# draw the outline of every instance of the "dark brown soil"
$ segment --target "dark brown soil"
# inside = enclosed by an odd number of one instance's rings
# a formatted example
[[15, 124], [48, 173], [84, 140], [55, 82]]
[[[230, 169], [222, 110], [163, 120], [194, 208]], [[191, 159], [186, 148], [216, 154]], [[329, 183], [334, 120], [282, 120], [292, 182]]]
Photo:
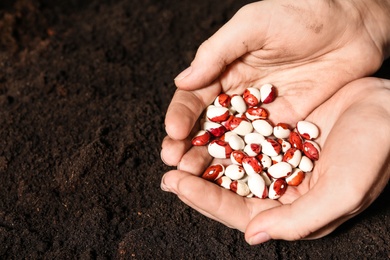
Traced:
[[[389, 259], [390, 227], [389, 187], [368, 210], [340, 227], [336, 232], [322, 239], [296, 242], [274, 241], [250, 248], [244, 241], [243, 234], [206, 218], [179, 201], [175, 196], [160, 190], [160, 180], [163, 173], [169, 169], [160, 160], [160, 144], [164, 135], [164, 115], [175, 88], [173, 78], [190, 63], [198, 46], [248, 1], [220, 0], [216, 1], [118, 0], [35, 0], [0, 0], [0, 259], [9, 259], [255, 259]], [[383, 77], [390, 78], [390, 68], [387, 62], [379, 73]]]

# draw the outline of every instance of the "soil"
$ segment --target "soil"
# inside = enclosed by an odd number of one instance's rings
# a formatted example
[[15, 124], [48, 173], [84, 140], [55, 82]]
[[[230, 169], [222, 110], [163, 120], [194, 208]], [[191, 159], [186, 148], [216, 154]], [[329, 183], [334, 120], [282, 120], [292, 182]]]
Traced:
[[[216, 1], [122, 0], [65, 0], [61, 1], [41, 0], [1, 0], [0, 5], [0, 259], [252, 259], [262, 257], [268, 259], [390, 259], [390, 225], [389, 186], [383, 193], [366, 211], [344, 224], [330, 236], [312, 241], [271, 241], [253, 248], [246, 244], [242, 233], [206, 218], [182, 203], [174, 195], [160, 191], [160, 180], [163, 173], [170, 169], [160, 161], [161, 142], [164, 136], [164, 115], [175, 89], [173, 78], [190, 63], [198, 46], [228, 20], [238, 9], [249, 1], [220, 0]], [[387, 61], [378, 73], [380, 77], [390, 78], [390, 66]]]

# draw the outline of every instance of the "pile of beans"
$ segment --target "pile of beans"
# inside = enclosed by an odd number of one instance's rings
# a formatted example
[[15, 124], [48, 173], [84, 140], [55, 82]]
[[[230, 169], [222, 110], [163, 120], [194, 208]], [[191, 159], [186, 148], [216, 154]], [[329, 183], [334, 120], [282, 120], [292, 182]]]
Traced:
[[276, 88], [271, 84], [266, 84], [259, 88], [247, 88], [242, 95], [229, 95], [222, 93], [215, 99], [214, 104], [209, 105], [205, 110], [201, 123], [202, 127], [192, 139], [193, 146], [203, 146], [207, 145], [209, 154], [215, 158], [230, 159], [230, 163], [226, 165], [218, 163], [209, 166], [203, 174], [202, 178], [212, 181], [223, 187], [232, 191], [241, 196], [277, 199], [284, 194], [288, 186], [298, 186], [303, 180], [306, 173], [312, 171], [315, 161], [319, 159], [320, 147], [314, 140], [319, 134], [319, 127], [308, 121], [299, 121], [294, 129], [284, 123], [273, 124], [267, 119], [269, 114], [261, 105], [273, 102], [276, 97]]

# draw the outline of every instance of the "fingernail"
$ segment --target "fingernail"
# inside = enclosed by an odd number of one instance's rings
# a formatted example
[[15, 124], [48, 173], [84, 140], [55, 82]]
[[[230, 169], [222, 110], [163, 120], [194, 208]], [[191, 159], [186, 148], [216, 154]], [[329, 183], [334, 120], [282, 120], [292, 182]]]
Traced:
[[164, 161], [163, 154], [163, 150], [160, 151], [160, 156], [161, 160], [165, 165], [170, 166]]
[[181, 80], [188, 76], [191, 72], [192, 71], [192, 67], [191, 66], [187, 68], [183, 71], [177, 76], [176, 77], [174, 80], [177, 81]]
[[161, 180], [160, 187], [163, 191], [169, 192], [170, 191], [166, 184], [165, 185], [164, 179], [165, 175], [164, 174]]
[[268, 241], [272, 239], [271, 238], [266, 232], [261, 232], [255, 235], [250, 238], [249, 237], [248, 243], [251, 245], [255, 245], [263, 243]]

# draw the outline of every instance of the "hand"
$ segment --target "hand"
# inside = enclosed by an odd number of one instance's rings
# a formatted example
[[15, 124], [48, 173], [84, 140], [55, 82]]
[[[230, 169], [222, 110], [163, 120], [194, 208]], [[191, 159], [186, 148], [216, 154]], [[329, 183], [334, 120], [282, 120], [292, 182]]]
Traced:
[[[179, 171], [169, 172], [164, 178], [163, 187], [174, 192], [188, 204], [201, 212], [226, 224], [244, 231], [248, 225], [247, 234], [250, 234], [250, 220], [255, 216], [245, 211], [232, 211], [224, 218], [214, 216], [219, 208], [225, 210], [253, 203], [236, 197], [236, 195], [204, 181], [187, 174], [199, 175], [212, 160], [203, 147], [191, 147], [189, 141], [196, 122], [203, 109], [222, 91], [228, 93], [239, 93], [249, 86], [259, 86], [265, 83], [272, 83], [277, 87], [279, 95], [275, 102], [265, 107], [271, 112], [270, 119], [276, 122], [285, 122], [293, 125], [299, 120], [304, 119], [319, 109], [321, 105], [348, 82], [374, 72], [380, 65], [386, 54], [386, 40], [387, 14], [377, 5], [370, 5], [370, 12], [365, 12], [361, 1], [348, 1], [333, 2], [329, 5], [323, 1], [313, 3], [286, 1], [265, 1], [245, 6], [223, 27], [200, 47], [190, 68], [185, 71], [176, 78], [178, 89], [173, 98], [166, 115], [166, 129], [169, 136], [163, 141], [162, 158], [168, 165], [178, 165]], [[204, 199], [201, 194], [206, 191], [215, 193], [215, 200], [203, 201], [204, 205], [200, 205], [198, 198]], [[277, 201], [261, 201], [262, 210], [280, 205]], [[384, 22], [375, 27], [372, 26], [373, 17]], [[293, 201], [289, 192], [284, 197], [287, 203]], [[310, 236], [303, 231], [296, 239]], [[184, 180], [187, 175], [191, 181], [191, 186]], [[215, 203], [211, 209], [208, 203]], [[303, 191], [307, 184], [300, 186]], [[191, 197], [188, 191], [194, 191]], [[319, 228], [308, 233], [315, 233]], [[279, 238], [276, 234], [271, 238]], [[309, 174], [307, 181], [312, 179]]]
[[283, 239], [287, 240], [310, 239], [321, 237], [331, 232], [342, 223], [366, 209], [379, 195], [386, 185], [390, 176], [390, 140], [387, 136], [390, 131], [390, 108], [387, 103], [390, 98], [390, 81], [371, 78], [365, 78], [350, 83], [308, 115], [307, 120], [311, 121], [318, 125], [321, 130], [321, 136], [316, 140], [323, 149], [312, 173], [307, 174], [302, 184], [296, 187], [289, 186], [285, 194], [278, 200], [247, 198], [240, 197], [232, 192], [224, 189], [195, 175], [201, 173], [191, 170], [191, 163], [186, 164], [178, 170], [168, 172], [163, 179], [162, 188], [178, 195], [180, 199], [203, 214], [228, 226], [244, 231], [246, 239], [249, 244], [257, 244], [271, 239]]

